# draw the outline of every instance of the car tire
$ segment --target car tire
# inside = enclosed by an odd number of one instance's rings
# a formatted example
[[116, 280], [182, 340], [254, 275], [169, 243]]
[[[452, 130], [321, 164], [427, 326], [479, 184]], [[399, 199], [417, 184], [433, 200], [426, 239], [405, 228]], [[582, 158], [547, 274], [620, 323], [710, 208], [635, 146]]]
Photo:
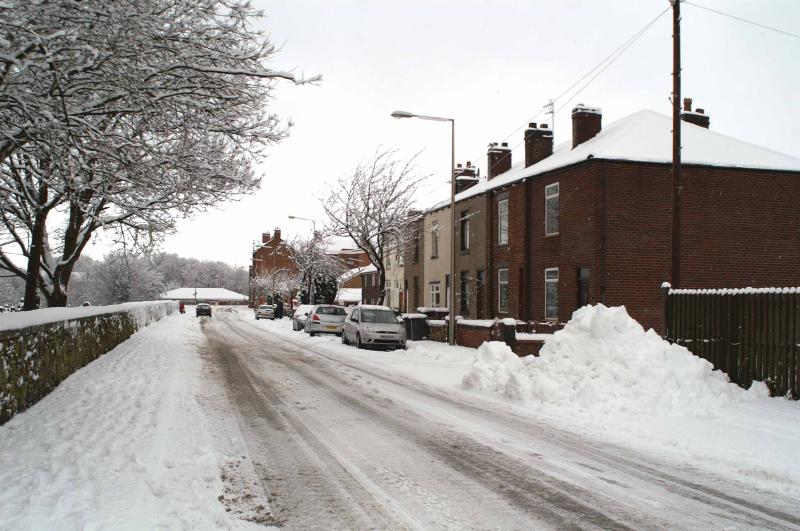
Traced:
[[309, 331], [309, 335], [310, 337], [314, 337], [316, 334], [315, 332], [311, 331]]
[[293, 319], [292, 327], [293, 331], [297, 331], [297, 324]]
[[360, 334], [361, 333], [357, 333], [356, 338], [356, 347], [359, 349], [363, 349], [364, 347], [361, 341]]
[[257, 316], [255, 316], [255, 320], [258, 321], [259, 319], [259, 317]]

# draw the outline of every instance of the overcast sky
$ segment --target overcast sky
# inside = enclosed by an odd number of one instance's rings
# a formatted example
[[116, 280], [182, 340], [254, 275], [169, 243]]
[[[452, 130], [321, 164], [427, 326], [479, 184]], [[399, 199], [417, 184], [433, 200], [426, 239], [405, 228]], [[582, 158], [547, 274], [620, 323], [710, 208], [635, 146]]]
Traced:
[[[505, 141], [516, 147], [521, 141], [524, 127], [551, 98], [555, 98], [669, 6], [668, 0], [509, 0], [503, 1], [255, 0], [266, 16], [257, 23], [282, 48], [271, 67], [324, 76], [319, 86], [280, 85], [270, 109], [295, 123], [287, 140], [271, 148], [269, 157], [257, 167], [263, 179], [260, 193], [180, 223], [178, 233], [168, 238], [162, 250], [190, 257], [221, 260], [246, 267], [254, 240], [279, 226], [286, 237], [310, 232], [312, 224], [288, 219], [289, 214], [317, 219], [318, 227], [324, 223], [320, 201], [328, 185], [380, 148], [397, 148], [402, 158], [420, 152], [419, 171], [431, 175], [419, 199], [423, 207], [448, 197], [449, 131], [447, 123], [391, 119], [394, 110], [450, 117], [456, 120], [456, 162], [475, 161], [484, 176], [486, 144]], [[712, 130], [800, 157], [798, 138], [800, 68], [800, 39], [739, 22], [685, 3], [682, 7], [683, 94], [710, 113]], [[555, 105], [565, 107], [555, 116], [555, 143], [571, 139], [570, 109], [577, 102], [602, 108], [604, 126], [644, 107], [670, 115], [672, 43], [671, 13], [667, 12], [602, 74], [573, 99], [561, 98]], [[697, 0], [696, 4], [800, 34], [800, 3], [796, 0]], [[99, 258], [105, 248], [98, 243], [88, 253]], [[521, 147], [514, 150], [514, 161], [521, 160]], [[535, 122], [549, 121], [545, 115], [538, 115]]]

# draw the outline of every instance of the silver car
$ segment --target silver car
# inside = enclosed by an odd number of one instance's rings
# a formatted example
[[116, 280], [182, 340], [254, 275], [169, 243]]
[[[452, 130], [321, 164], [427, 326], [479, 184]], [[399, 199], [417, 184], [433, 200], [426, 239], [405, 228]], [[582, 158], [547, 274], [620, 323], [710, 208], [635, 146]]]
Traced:
[[346, 315], [346, 311], [344, 307], [335, 305], [316, 305], [309, 313], [304, 325], [304, 329], [311, 337], [319, 333], [331, 333], [339, 335], [342, 333], [342, 328]]
[[299, 305], [295, 310], [292, 319], [292, 326], [293, 330], [297, 331], [301, 331], [304, 329], [304, 325], [307, 318], [314, 306], [312, 305]]
[[269, 304], [261, 304], [255, 311], [255, 320], [264, 319], [270, 319], [275, 320], [274, 306]]
[[404, 323], [394, 313], [390, 308], [385, 306], [360, 305], [353, 308], [345, 320], [342, 335], [342, 343], [346, 344], [355, 343], [358, 348], [373, 347], [406, 349], [406, 337]]

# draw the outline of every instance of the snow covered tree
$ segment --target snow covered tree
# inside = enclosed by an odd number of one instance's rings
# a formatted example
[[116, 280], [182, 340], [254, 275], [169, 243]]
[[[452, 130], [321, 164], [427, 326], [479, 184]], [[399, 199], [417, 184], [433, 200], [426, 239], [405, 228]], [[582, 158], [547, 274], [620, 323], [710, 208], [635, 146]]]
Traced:
[[394, 151], [378, 151], [372, 161], [359, 164], [350, 175], [340, 179], [322, 203], [329, 220], [327, 228], [332, 235], [349, 237], [359, 249], [363, 250], [377, 269], [379, 277], [379, 304], [383, 303], [385, 296], [386, 273], [385, 258], [390, 251], [398, 246], [398, 242], [404, 242], [408, 220], [408, 211], [412, 208], [418, 188], [424, 177], [417, 174], [413, 158], [406, 161], [396, 160]]
[[301, 276], [296, 272], [285, 269], [278, 269], [253, 278], [251, 282], [251, 287], [255, 301], [268, 301], [272, 304], [277, 297], [286, 298], [290, 301], [294, 298], [301, 285]]
[[329, 291], [330, 278], [335, 279], [347, 270], [346, 265], [334, 255], [326, 253], [327, 243], [320, 234], [315, 234], [308, 238], [299, 237], [292, 240], [289, 246], [290, 255], [297, 268], [302, 280], [303, 303], [308, 303], [311, 299], [311, 291], [312, 281], [314, 285], [314, 303], [323, 303], [324, 297], [317, 297], [319, 287]]
[[[277, 79], [301, 83], [311, 81], [266, 66], [276, 50], [266, 37], [250, 29], [255, 10], [241, 0], [139, 0], [133, 3], [98, 0], [39, 2], [0, 0], [0, 267], [27, 279], [26, 304], [38, 287], [52, 307], [66, 304], [67, 288], [75, 263], [95, 232], [105, 229], [131, 249], [147, 249], [173, 230], [178, 219], [258, 189], [259, 181], [250, 167], [267, 146], [284, 139], [288, 127], [266, 109]], [[20, 268], [4, 251], [11, 244], [29, 259], [27, 268]]]

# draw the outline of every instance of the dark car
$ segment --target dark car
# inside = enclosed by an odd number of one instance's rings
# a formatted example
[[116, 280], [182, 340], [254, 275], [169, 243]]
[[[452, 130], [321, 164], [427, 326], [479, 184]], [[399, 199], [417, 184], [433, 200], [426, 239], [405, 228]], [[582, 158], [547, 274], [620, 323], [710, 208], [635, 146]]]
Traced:
[[196, 316], [205, 315], [211, 317], [212, 315], [212, 310], [210, 304], [204, 303], [199, 303], [196, 308]]

